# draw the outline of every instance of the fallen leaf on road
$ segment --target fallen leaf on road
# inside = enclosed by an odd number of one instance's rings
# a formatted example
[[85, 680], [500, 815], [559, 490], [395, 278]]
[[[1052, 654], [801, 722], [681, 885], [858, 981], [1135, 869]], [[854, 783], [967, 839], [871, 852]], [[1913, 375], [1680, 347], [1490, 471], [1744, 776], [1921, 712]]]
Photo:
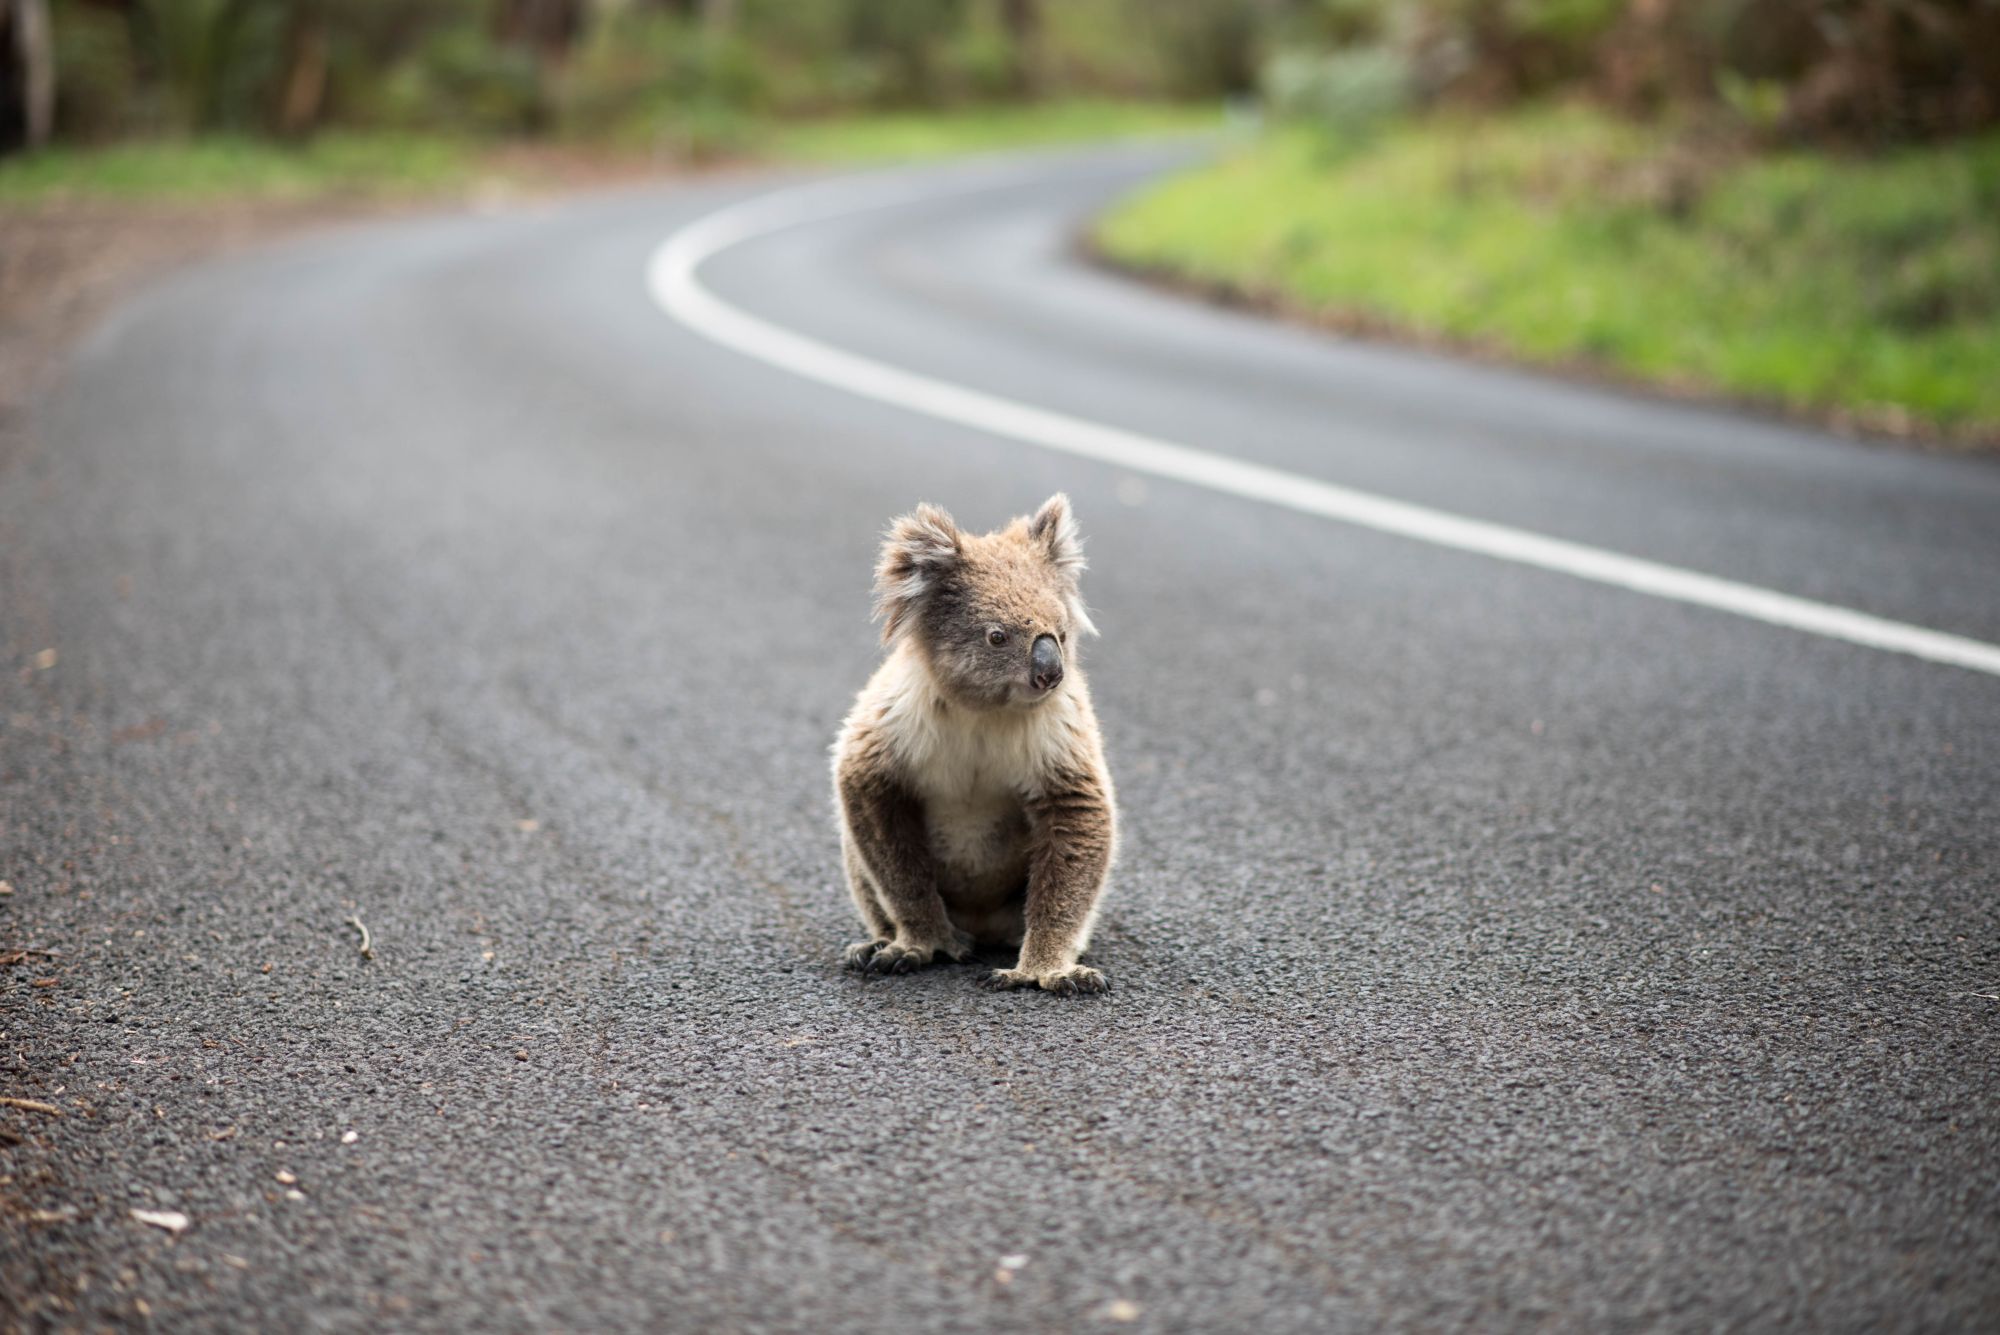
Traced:
[[190, 1220], [186, 1214], [176, 1211], [151, 1211], [134, 1208], [130, 1212], [133, 1218], [139, 1222], [177, 1234], [189, 1226]]

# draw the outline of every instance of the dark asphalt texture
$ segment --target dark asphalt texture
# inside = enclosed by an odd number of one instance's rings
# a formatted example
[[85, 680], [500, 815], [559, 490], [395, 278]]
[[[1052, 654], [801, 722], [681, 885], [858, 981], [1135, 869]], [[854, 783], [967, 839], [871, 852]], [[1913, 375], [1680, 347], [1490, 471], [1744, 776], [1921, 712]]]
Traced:
[[[0, 1094], [63, 1109], [0, 1108], [0, 1308], [7, 1328], [759, 1330], [1994, 1329], [2000, 1300], [2000, 681], [1122, 473], [846, 397], [705, 342], [661, 315], [642, 288], [648, 251], [678, 225], [777, 182], [747, 176], [325, 235], [182, 273], [124, 307], [79, 354], [0, 478], [0, 951], [49, 950], [0, 968]], [[1335, 481], [1987, 639], [2000, 638], [2000, 470], [1259, 323], [1133, 286], [1072, 257], [1075, 226], [1163, 157], [1120, 150], [1052, 157], [1037, 183], [797, 229], [718, 258], [711, 285], [763, 317], [930, 374]], [[1117, 989], [1102, 1000], [982, 992], [970, 966], [864, 983], [837, 965], [857, 929], [839, 877], [825, 749], [876, 655], [867, 584], [879, 529], [921, 498], [983, 528], [1067, 489], [1089, 540], [1093, 686], [1120, 791], [1125, 848], [1093, 954]], [[132, 1208], [185, 1212], [178, 1235], [134, 1221]]]

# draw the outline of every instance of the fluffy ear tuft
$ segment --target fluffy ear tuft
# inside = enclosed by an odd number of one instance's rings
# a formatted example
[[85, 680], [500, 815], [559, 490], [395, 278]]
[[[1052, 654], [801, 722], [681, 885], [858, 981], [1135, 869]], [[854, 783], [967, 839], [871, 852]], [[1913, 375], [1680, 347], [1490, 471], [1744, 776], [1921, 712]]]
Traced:
[[1068, 591], [1066, 599], [1071, 618], [1080, 632], [1092, 635], [1098, 634], [1076, 587], [1086, 566], [1081, 539], [1066, 493], [1057, 493], [1048, 499], [1028, 522], [1028, 539], [1040, 546], [1057, 572], [1067, 584]]
[[1074, 581], [1086, 567], [1081, 539], [1066, 494], [1057, 492], [1047, 500], [1029, 521], [1028, 532], [1030, 539], [1043, 547], [1049, 559], [1060, 572]]
[[875, 615], [884, 621], [883, 641], [893, 641], [909, 625], [925, 597], [956, 568], [961, 559], [960, 532], [949, 513], [926, 502], [894, 522], [886, 534], [875, 576]]

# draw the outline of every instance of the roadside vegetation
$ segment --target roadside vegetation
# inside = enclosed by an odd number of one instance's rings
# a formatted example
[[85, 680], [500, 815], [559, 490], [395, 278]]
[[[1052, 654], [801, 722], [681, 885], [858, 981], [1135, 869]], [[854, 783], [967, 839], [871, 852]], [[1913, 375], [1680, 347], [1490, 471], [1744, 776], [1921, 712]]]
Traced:
[[754, 143], [760, 155], [803, 161], [863, 161], [912, 159], [1022, 147], [1206, 132], [1219, 129], [1224, 122], [1217, 103], [1136, 102], [1090, 99], [956, 111], [889, 113], [786, 124], [773, 127]]
[[1463, 347], [1537, 364], [1598, 372], [1674, 390], [1744, 399], [1833, 422], [1943, 442], [2000, 444], [2000, 5], [1944, 6], [1894, 0], [1648, 0], [1523, 0], [1501, 8], [1438, 0], [1326, 0], [1277, 39], [1260, 73], [1271, 125], [1259, 142], [1129, 201], [1100, 223], [1093, 241], [1111, 261], [1337, 327]]
[[[333, 195], [376, 197], [430, 195], [462, 189], [476, 182], [533, 175], [550, 158], [630, 172], [679, 165], [680, 157], [627, 144], [580, 140], [523, 146], [519, 141], [416, 131], [331, 131], [295, 145], [239, 135], [154, 139], [95, 146], [59, 147], [0, 160], [0, 206], [48, 201], [295, 199]], [[806, 121], [760, 123], [739, 132], [733, 157], [751, 160], [867, 162], [1209, 131], [1223, 123], [1217, 104], [1069, 100], [1025, 105], [859, 113]]]
[[393, 133], [330, 133], [296, 146], [239, 136], [152, 140], [98, 146], [62, 147], [0, 161], [0, 204], [83, 199], [194, 201], [228, 198], [302, 198], [333, 193], [379, 195], [430, 193], [462, 186], [472, 175], [477, 151], [465, 141], [441, 136]]
[[831, 159], [911, 156], [1156, 132], [1218, 120], [1222, 97], [1249, 86], [1251, 34], [1230, 0], [735, 0], [57, 0], [0, 0], [0, 200], [60, 193], [125, 195], [421, 187], [473, 171], [495, 149], [521, 146], [660, 166], [774, 156]]
[[1444, 114], [1388, 128], [1364, 142], [1336, 141], [1297, 126], [1128, 202], [1101, 223], [1095, 240], [1114, 260], [1352, 329], [1445, 341], [1545, 364], [1607, 371], [1665, 387], [1721, 393], [1902, 434], [1926, 428], [1960, 440], [2000, 436], [2000, 136], [1858, 156], [1801, 147], [1763, 153], [1692, 147], [1670, 126], [1623, 123], [1570, 107], [1473, 118]]

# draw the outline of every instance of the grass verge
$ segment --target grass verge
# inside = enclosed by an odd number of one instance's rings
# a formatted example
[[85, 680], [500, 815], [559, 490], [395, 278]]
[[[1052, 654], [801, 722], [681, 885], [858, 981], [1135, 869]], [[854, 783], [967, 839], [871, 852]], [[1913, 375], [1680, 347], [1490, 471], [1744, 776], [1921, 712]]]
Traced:
[[1071, 101], [1054, 103], [971, 108], [957, 111], [872, 115], [774, 125], [753, 141], [762, 155], [798, 161], [841, 162], [911, 159], [1023, 147], [1208, 131], [1222, 126], [1221, 112], [1216, 106], [1112, 101]]
[[1308, 131], [1275, 131], [1248, 149], [1139, 194], [1099, 221], [1093, 244], [1112, 261], [1350, 327], [1477, 348], [1527, 362], [1607, 372], [1658, 387], [1754, 401], [1841, 424], [1960, 443], [2000, 444], [2000, 135], [1864, 160], [1800, 151], [1752, 157], [1698, 146], [1677, 135], [1563, 108], [1473, 122], [1434, 120], [1395, 127], [1364, 143], [1340, 144]]
[[[392, 197], [447, 193], [489, 177], [566, 178], [556, 161], [566, 156], [627, 171], [674, 165], [680, 159], [671, 136], [633, 133], [616, 142], [552, 140], [529, 146], [485, 143], [422, 134], [327, 133], [297, 147], [241, 138], [145, 141], [97, 148], [62, 148], [0, 160], [0, 207], [58, 201], [200, 201], [304, 199], [337, 195]], [[1199, 132], [1221, 124], [1217, 109], [1170, 104], [1079, 101], [944, 112], [869, 115], [800, 123], [735, 122], [726, 139], [734, 156], [823, 163], [881, 161], [1156, 134]]]
[[472, 145], [423, 135], [326, 134], [296, 148], [258, 140], [231, 138], [147, 141], [97, 148], [59, 148], [0, 161], [0, 205], [72, 199], [200, 201], [228, 198], [287, 199], [340, 193], [386, 195], [434, 192], [462, 185], [474, 172], [478, 155]]

